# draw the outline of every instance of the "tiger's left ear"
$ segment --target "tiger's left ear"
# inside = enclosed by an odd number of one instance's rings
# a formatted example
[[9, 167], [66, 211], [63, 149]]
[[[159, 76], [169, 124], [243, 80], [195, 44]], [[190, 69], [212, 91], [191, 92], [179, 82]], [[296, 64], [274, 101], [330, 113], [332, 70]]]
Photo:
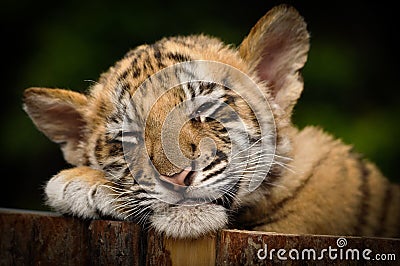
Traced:
[[259, 78], [267, 83], [268, 91], [272, 96], [275, 102], [285, 111], [286, 115], [291, 115], [292, 110], [303, 90], [303, 83], [302, 78], [299, 72], [306, 62], [309, 49], [309, 34], [306, 28], [306, 24], [298, 12], [292, 7], [285, 5], [280, 5], [272, 9], [265, 15], [261, 18], [251, 30], [248, 36], [244, 39], [239, 48], [240, 55], [250, 66], [257, 73]]
[[23, 107], [38, 129], [46, 135], [52, 141], [60, 144], [65, 160], [71, 164], [76, 166], [81, 165], [82, 157], [82, 149], [79, 144], [82, 140], [83, 135], [86, 124], [84, 117], [86, 111], [87, 99], [85, 95], [72, 91], [60, 89], [38, 88], [29, 88], [24, 91], [24, 103]]

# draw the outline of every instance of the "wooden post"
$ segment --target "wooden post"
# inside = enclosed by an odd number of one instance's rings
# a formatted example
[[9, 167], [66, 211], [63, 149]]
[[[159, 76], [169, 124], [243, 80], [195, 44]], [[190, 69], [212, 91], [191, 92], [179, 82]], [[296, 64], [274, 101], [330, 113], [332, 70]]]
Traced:
[[134, 223], [102, 220], [85, 221], [70, 217], [65, 217], [52, 213], [0, 209], [0, 265], [140, 265], [140, 227]]
[[211, 266], [216, 264], [216, 235], [208, 235], [195, 240], [191, 239], [178, 239], [166, 238], [161, 235], [156, 234], [153, 230], [148, 233], [148, 240], [147, 259], [150, 265], [209, 265]]
[[400, 265], [400, 239], [302, 235], [293, 235], [262, 232], [233, 230], [222, 230], [216, 234], [207, 236], [194, 240], [180, 240], [167, 238], [152, 231], [142, 231], [139, 226], [131, 222], [100, 220], [87, 221], [46, 212], [38, 212], [4, 209], [0, 209], [0, 265], [160, 265], [271, 265], [275, 263], [295, 265], [303, 264], [366, 265], [372, 265], [377, 263], [378, 257], [386, 265]]

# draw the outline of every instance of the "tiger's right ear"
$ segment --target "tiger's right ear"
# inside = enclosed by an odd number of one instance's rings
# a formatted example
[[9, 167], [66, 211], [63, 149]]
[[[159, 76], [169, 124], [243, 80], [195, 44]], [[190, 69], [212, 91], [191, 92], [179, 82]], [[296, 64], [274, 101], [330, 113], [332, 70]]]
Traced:
[[303, 87], [303, 82], [300, 73], [300, 71], [306, 62], [309, 49], [309, 34], [307, 30], [307, 26], [304, 20], [294, 7], [286, 5], [281, 5], [271, 9], [267, 14], [262, 17], [251, 30], [248, 36], [242, 42], [239, 48], [239, 52], [244, 61], [248, 63], [250, 67], [254, 69], [261, 80], [267, 83], [268, 91], [273, 97], [274, 102], [285, 112], [287, 116], [290, 116], [293, 108], [301, 94]]
[[25, 90], [23, 97], [24, 104], [23, 108], [29, 116], [37, 128], [47, 136], [51, 140], [59, 144], [63, 152], [65, 160], [72, 165], [80, 165], [82, 156], [82, 152], [78, 145], [82, 138], [82, 133], [85, 126], [85, 121], [83, 117], [84, 111], [87, 104], [87, 99], [85, 95], [71, 91], [59, 89], [37, 88], [30, 88]]

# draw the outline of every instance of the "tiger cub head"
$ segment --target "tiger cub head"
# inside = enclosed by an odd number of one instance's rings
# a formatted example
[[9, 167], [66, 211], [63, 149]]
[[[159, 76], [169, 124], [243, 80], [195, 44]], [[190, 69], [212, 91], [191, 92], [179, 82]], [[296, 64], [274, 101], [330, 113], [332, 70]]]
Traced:
[[255, 204], [258, 195], [267, 193], [273, 178], [284, 173], [284, 166], [290, 153], [290, 141], [287, 136], [292, 109], [300, 95], [303, 85], [299, 72], [305, 63], [309, 46], [309, 35], [302, 17], [292, 7], [280, 6], [274, 8], [258, 21], [237, 49], [215, 38], [202, 35], [165, 38], [151, 45], [142, 45], [130, 51], [118, 62], [100, 77], [99, 81], [85, 94], [60, 89], [32, 88], [26, 90], [24, 97], [25, 109], [37, 127], [53, 141], [60, 144], [66, 161], [75, 166], [88, 166], [103, 172], [112, 185], [116, 200], [109, 203], [113, 212], [108, 214], [147, 224], [171, 237], [196, 237], [228, 226], [234, 219], [239, 209]]

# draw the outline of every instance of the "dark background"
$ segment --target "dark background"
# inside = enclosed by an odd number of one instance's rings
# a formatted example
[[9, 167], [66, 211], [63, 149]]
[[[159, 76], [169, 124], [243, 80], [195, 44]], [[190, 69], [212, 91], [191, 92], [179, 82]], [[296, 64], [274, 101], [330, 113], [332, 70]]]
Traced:
[[[227, 43], [238, 45], [259, 18], [280, 1], [214, 1], [210, 0], [192, 1], [83, 1], [8, 1], [2, 1], [0, 12], [1, 46], [0, 148], [1, 176], [0, 207], [46, 209], [42, 202], [43, 186], [50, 177], [68, 166], [63, 160], [60, 150], [37, 130], [23, 111], [21, 98], [23, 90], [31, 86], [56, 87], [84, 91], [91, 85], [90, 80], [97, 80], [100, 74], [132, 48], [140, 44], [153, 42], [164, 36], [202, 33], [217, 36]], [[319, 125], [348, 143], [352, 143], [358, 151], [375, 162], [390, 179], [399, 182], [396, 159], [400, 157], [400, 146], [398, 66], [398, 43], [395, 39], [399, 33], [397, 7], [381, 2], [319, 1], [287, 1], [299, 10], [306, 20], [311, 36], [311, 50], [308, 63], [304, 69], [305, 91], [295, 110], [294, 121], [300, 128], [306, 125]]]

